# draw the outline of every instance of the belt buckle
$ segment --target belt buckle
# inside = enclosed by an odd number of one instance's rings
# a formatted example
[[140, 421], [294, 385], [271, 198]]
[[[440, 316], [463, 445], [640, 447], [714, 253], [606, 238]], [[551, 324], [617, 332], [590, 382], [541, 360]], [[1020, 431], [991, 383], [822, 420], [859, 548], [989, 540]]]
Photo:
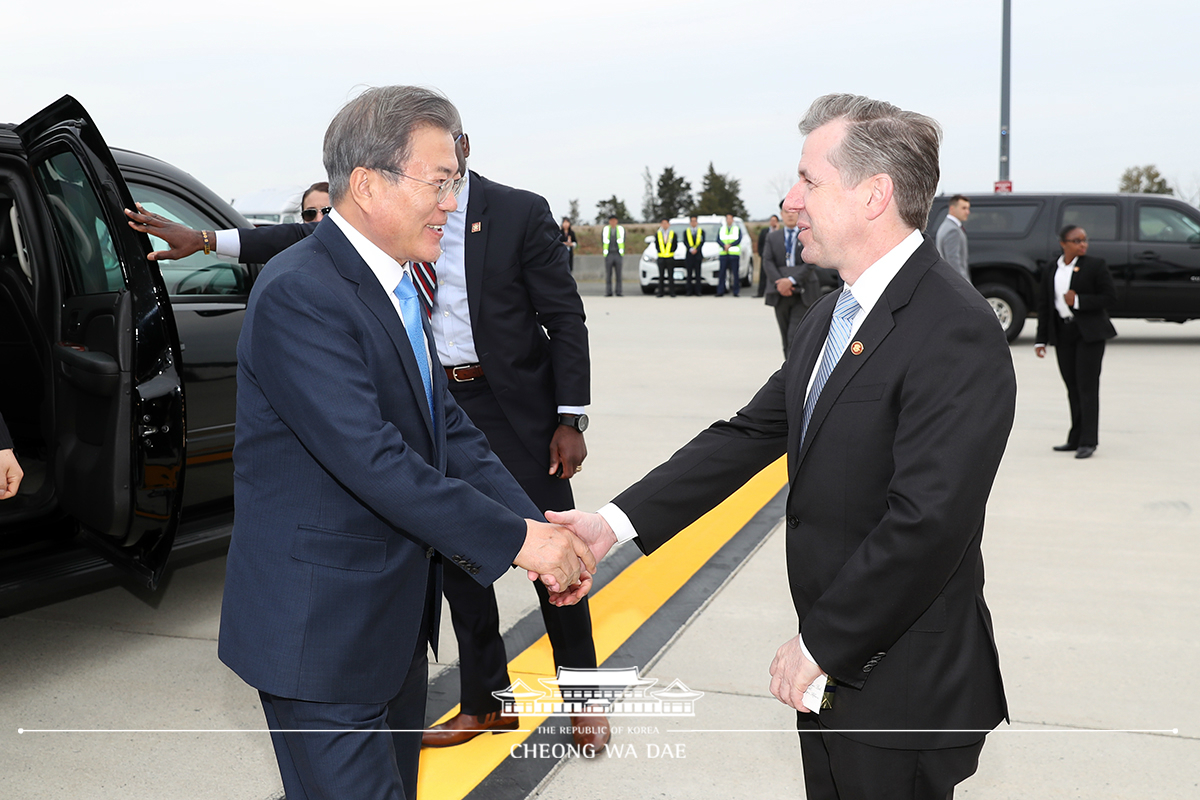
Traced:
[[459, 383], [468, 382], [475, 380], [473, 377], [459, 378], [459, 369], [466, 370], [478, 365], [459, 365], [451, 368], [452, 377], [454, 381]]

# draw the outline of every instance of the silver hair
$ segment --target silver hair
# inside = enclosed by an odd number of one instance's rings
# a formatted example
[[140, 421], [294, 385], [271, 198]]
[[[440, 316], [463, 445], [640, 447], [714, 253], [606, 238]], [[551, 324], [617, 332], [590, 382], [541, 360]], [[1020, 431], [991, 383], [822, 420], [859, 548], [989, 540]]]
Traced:
[[902, 109], [889, 103], [851, 94], [829, 94], [815, 100], [799, 124], [800, 132], [806, 136], [828, 123], [843, 120], [847, 123], [846, 134], [827, 156], [830, 164], [837, 168], [843, 186], [854, 186], [873, 175], [888, 174], [895, 188], [893, 193], [902, 221], [919, 230], [924, 229], [940, 177], [939, 150], [942, 132], [937, 122], [930, 117]]
[[413, 132], [425, 126], [456, 133], [461, 132], [460, 117], [454, 105], [442, 94], [426, 88], [400, 85], [370, 88], [346, 104], [332, 120], [326, 132], [323, 147], [323, 160], [327, 172], [331, 202], [336, 203], [348, 192], [351, 172], [357, 167], [403, 169], [411, 154]]

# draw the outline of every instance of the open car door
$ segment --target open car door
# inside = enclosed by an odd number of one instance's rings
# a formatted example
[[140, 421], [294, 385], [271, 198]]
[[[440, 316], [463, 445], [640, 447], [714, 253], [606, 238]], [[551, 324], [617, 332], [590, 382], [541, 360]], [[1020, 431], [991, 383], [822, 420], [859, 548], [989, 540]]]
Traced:
[[56, 280], [60, 293], [57, 341], [52, 346], [53, 445], [50, 459], [58, 506], [77, 522], [81, 535], [110, 561], [125, 568], [150, 587], [157, 585], [173, 544], [182, 500], [185, 445], [184, 403], [179, 340], [161, 273], [144, 255], [151, 249], [148, 237], [129, 228], [121, 210], [134, 204], [109, 150], [83, 106], [67, 95], [16, 128], [54, 231], [58, 251]]

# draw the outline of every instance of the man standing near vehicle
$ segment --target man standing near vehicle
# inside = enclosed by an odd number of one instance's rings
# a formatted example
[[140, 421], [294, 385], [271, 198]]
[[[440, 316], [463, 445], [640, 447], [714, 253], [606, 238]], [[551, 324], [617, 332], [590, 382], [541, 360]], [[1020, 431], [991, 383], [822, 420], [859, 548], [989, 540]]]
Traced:
[[703, 259], [703, 245], [705, 241], [705, 234], [703, 229], [699, 227], [697, 215], [690, 215], [689, 220], [689, 226], [684, 233], [685, 254], [684, 258], [685, 266], [685, 277], [686, 295], [701, 296], [703, 286], [701, 274]]
[[946, 217], [941, 224], [936, 234], [935, 244], [940, 254], [969, 283], [971, 282], [969, 267], [968, 246], [964, 225], [970, 214], [970, 200], [961, 194], [956, 194], [951, 199]]
[[669, 284], [669, 296], [675, 298], [674, 273], [674, 254], [677, 242], [677, 234], [671, 230], [669, 220], [665, 218], [660, 221], [660, 227], [656, 234], [655, 239], [657, 251], [657, 263], [659, 275], [656, 297], [664, 297], [664, 283]]
[[794, 209], [782, 208], [784, 228], [771, 233], [767, 238], [765, 250], [761, 255], [761, 261], [768, 280], [765, 303], [774, 308], [783, 343], [784, 357], [788, 356], [790, 343], [798, 326], [808, 310], [821, 296], [819, 280], [813, 265], [805, 263], [799, 256], [801, 246], [799, 241], [798, 214]]
[[608, 225], [602, 230], [602, 252], [604, 256], [606, 289], [605, 296], [613, 296], [613, 278], [615, 273], [616, 296], [622, 296], [622, 279], [623, 259], [625, 251], [625, 228], [619, 224], [617, 216], [610, 216]]
[[736, 225], [732, 214], [726, 214], [724, 223], [719, 230], [719, 239], [721, 243], [719, 262], [718, 284], [716, 294], [719, 297], [724, 295], [726, 288], [726, 275], [729, 274], [730, 288], [734, 297], [738, 297], [741, 283], [739, 273], [741, 231], [740, 226]]

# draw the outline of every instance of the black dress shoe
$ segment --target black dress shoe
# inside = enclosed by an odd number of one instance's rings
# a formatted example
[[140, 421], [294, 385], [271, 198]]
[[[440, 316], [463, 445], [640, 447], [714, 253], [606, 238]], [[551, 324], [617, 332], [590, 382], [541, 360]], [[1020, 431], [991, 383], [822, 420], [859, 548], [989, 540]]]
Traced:
[[1097, 447], [1093, 446], [1080, 446], [1075, 453], [1075, 459], [1085, 459], [1091, 457], [1094, 453]]
[[1078, 449], [1076, 445], [1066, 444], [1061, 445], [1053, 446], [1052, 450], [1059, 452], [1065, 452], [1074, 451]]

